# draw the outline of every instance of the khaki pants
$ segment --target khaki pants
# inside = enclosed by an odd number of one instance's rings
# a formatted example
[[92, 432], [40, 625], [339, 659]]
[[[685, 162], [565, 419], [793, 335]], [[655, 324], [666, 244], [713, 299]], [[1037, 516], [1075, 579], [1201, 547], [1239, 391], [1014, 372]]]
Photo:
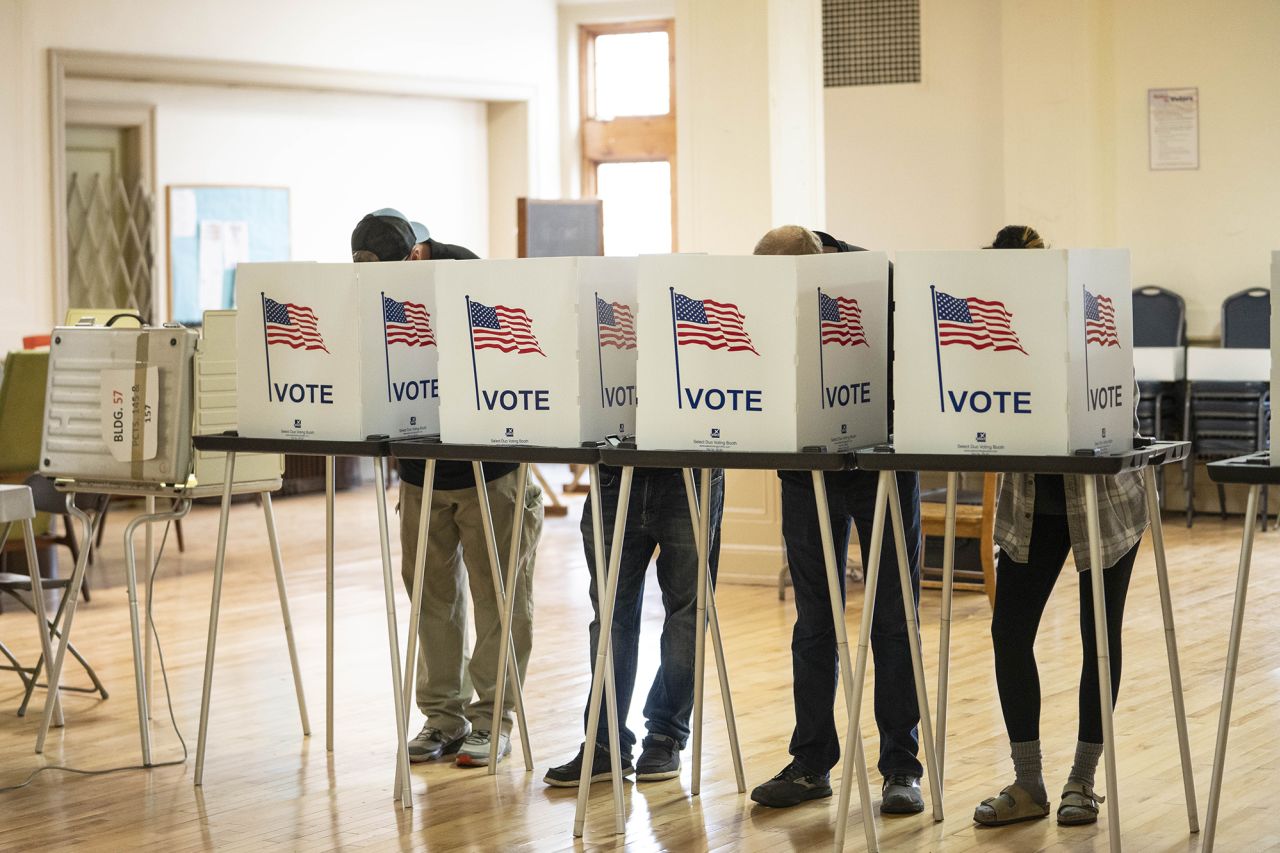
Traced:
[[[487, 551], [478, 495], [474, 487], [450, 490], [433, 490], [420, 619], [416, 685], [416, 700], [429, 725], [451, 733], [470, 721], [474, 730], [491, 730], [500, 640], [500, 610]], [[514, 590], [515, 604], [512, 631], [517, 667], [523, 681], [532, 643], [532, 579], [534, 559], [543, 521], [542, 492], [532, 481], [527, 485], [525, 505], [518, 514], [522, 528], [519, 577]], [[517, 517], [515, 502], [518, 471], [486, 483], [499, 558], [504, 568], [509, 555], [512, 526]], [[400, 488], [400, 530], [402, 550], [402, 578], [411, 593], [423, 489], [402, 481]], [[466, 648], [464, 568], [473, 604], [476, 639], [468, 661]], [[501, 732], [509, 733], [513, 722], [514, 690], [510, 683], [506, 689]]]

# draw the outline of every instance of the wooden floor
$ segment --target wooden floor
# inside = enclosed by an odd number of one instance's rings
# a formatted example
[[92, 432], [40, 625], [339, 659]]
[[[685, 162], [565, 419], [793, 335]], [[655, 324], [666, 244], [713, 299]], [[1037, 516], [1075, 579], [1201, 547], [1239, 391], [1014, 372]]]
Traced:
[[[155, 620], [163, 646], [178, 725], [193, 756], [180, 766], [91, 777], [45, 772], [24, 789], [0, 794], [0, 849], [163, 850], [549, 850], [615, 847], [607, 785], [596, 785], [585, 842], [571, 837], [575, 791], [547, 788], [540, 779], [547, 766], [570, 759], [580, 740], [588, 686], [586, 573], [575, 506], [568, 518], [549, 519], [537, 560], [535, 646], [526, 691], [536, 771], [524, 773], [518, 747], [496, 776], [443, 764], [414, 767], [414, 809], [402, 812], [391, 799], [394, 731], [372, 488], [340, 494], [336, 750], [324, 751], [323, 504], [317, 496], [279, 501], [277, 512], [312, 722], [312, 737], [301, 735], [260, 512], [250, 503], [234, 507], [209, 752], [203, 790], [192, 785], [216, 509], [198, 506], [186, 525], [187, 552], [179, 557], [171, 542], [156, 589]], [[883, 850], [1106, 850], [1106, 825], [1061, 830], [1049, 820], [1002, 830], [979, 830], [969, 820], [974, 806], [1012, 778], [993, 682], [986, 598], [967, 593], [956, 600], [945, 818], [878, 819]], [[1152, 561], [1146, 550], [1139, 557], [1125, 630], [1125, 676], [1117, 717], [1124, 840], [1128, 850], [1181, 851], [1199, 847], [1187, 830]], [[690, 798], [688, 763], [680, 780], [627, 786], [629, 850], [822, 850], [831, 843], [836, 801], [821, 801], [784, 811], [761, 809], [735, 790], [715, 676], [709, 673], [702, 796]], [[1280, 819], [1271, 800], [1280, 784], [1280, 662], [1280, 532], [1258, 537], [1218, 850], [1280, 850]], [[95, 770], [139, 761], [125, 593], [100, 585], [76, 619], [74, 639], [89, 655], [112, 694], [106, 702], [75, 695], [65, 698], [68, 726], [53, 732], [44, 757], [32, 753], [42, 693], [25, 719], [13, 715], [20, 697], [17, 677], [0, 672], [0, 786], [16, 784], [45, 762]], [[1241, 522], [1203, 518], [1190, 533], [1171, 517], [1167, 532], [1201, 818], [1207, 797]], [[783, 767], [792, 723], [789, 633], [795, 610], [769, 587], [723, 587], [719, 597], [749, 788]], [[1051, 796], [1064, 780], [1074, 744], [1079, 655], [1076, 578], [1068, 569], [1046, 617], [1039, 646], [1045, 697], [1044, 744]], [[644, 725], [639, 711], [655, 662], [661, 605], [651, 584], [633, 729]], [[31, 617], [9, 610], [0, 616], [0, 636], [26, 660], [35, 655]], [[153, 740], [156, 761], [181, 759], [183, 752], [161, 699], [156, 704]], [[921, 605], [929, 678], [936, 678], [938, 600], [930, 591]], [[113, 513], [103, 570], [119, 571], [122, 512]], [[862, 849], [863, 838], [854, 814], [848, 849]], [[850, 626], [855, 631], [862, 595], [850, 594]], [[402, 635], [407, 598], [399, 592]], [[70, 679], [83, 684], [84, 674], [69, 666]]]

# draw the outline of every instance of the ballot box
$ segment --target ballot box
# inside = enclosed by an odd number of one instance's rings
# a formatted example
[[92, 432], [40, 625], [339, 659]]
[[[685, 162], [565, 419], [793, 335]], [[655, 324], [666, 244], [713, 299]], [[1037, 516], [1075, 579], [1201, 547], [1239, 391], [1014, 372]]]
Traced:
[[350, 264], [282, 263], [240, 264], [236, 276], [238, 421], [242, 436], [323, 440], [361, 440], [374, 435], [404, 438], [438, 432], [437, 348], [434, 329], [434, 272], [447, 262], [415, 262]]
[[636, 352], [635, 258], [553, 258], [471, 261], [442, 264], [437, 272], [436, 296], [439, 314], [442, 440], [449, 443], [573, 447], [634, 431]]
[[1186, 378], [1187, 347], [1134, 347], [1133, 354], [1135, 377], [1140, 382], [1179, 382]]
[[1132, 449], [1135, 399], [1129, 259], [1127, 250], [995, 250], [897, 253], [895, 272], [894, 445], [902, 451], [928, 453], [1060, 455], [1079, 451], [1120, 452]]
[[640, 340], [638, 378], [637, 446], [643, 449], [689, 449], [794, 452], [815, 446], [839, 453], [886, 440], [888, 341], [888, 260], [883, 253], [861, 252], [804, 256], [719, 256], [685, 255], [641, 257], [639, 264]]

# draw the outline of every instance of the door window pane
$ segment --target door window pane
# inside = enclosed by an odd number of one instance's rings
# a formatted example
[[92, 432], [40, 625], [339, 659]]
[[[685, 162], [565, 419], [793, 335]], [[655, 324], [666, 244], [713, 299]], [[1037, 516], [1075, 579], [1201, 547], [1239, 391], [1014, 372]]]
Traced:
[[628, 255], [669, 253], [672, 245], [671, 198], [671, 170], [668, 161], [643, 162], [603, 163], [597, 167], [597, 193], [603, 204], [605, 252], [610, 255]]
[[595, 40], [595, 66], [594, 71], [595, 101], [594, 118], [606, 120], [621, 116], [664, 115], [670, 111], [668, 34], [664, 31], [597, 36]]

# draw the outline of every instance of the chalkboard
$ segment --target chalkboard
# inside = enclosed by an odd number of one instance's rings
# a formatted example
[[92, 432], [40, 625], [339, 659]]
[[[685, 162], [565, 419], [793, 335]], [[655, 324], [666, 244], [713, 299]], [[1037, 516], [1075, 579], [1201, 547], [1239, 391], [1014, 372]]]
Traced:
[[598, 199], [570, 200], [547, 200], [518, 198], [518, 257], [603, 256], [603, 214], [602, 201]]
[[166, 192], [170, 319], [187, 324], [200, 324], [204, 310], [234, 308], [234, 267], [241, 261], [282, 261], [290, 258], [290, 209], [289, 190], [284, 187], [169, 185]]

